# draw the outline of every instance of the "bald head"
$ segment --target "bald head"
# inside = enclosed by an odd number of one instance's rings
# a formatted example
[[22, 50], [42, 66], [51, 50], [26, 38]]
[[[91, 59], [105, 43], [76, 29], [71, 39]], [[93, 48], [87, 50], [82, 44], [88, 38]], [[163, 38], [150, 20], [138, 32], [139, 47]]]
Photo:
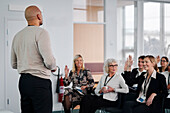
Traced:
[[41, 26], [42, 22], [42, 17], [40, 9], [36, 6], [30, 6], [26, 8], [25, 13], [25, 17], [28, 22], [33, 21], [38, 21], [40, 24]]

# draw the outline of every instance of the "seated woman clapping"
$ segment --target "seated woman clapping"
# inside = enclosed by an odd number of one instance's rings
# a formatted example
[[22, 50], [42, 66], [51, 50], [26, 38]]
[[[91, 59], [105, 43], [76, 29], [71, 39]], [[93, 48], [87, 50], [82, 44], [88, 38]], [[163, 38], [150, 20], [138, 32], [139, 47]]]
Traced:
[[100, 80], [95, 90], [95, 94], [97, 95], [88, 95], [84, 96], [81, 102], [80, 107], [80, 113], [95, 113], [95, 112], [98, 108], [105, 107], [112, 107], [116, 106], [118, 98], [118, 93], [128, 93], [128, 86], [126, 85], [124, 80], [122, 76], [118, 74], [117, 73], [118, 65], [115, 59], [109, 59], [105, 62], [104, 66], [104, 70], [107, 75], [103, 75]]

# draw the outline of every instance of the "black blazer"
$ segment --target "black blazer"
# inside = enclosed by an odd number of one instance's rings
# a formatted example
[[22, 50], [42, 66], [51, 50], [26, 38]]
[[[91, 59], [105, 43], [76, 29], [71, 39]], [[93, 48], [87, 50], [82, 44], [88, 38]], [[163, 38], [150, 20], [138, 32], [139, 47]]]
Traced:
[[131, 73], [131, 71], [124, 71], [124, 75], [122, 72], [123, 79], [124, 78], [127, 85], [129, 86], [133, 86], [133, 85], [138, 83], [140, 78], [147, 72], [142, 72], [141, 75], [136, 78], [136, 77], [138, 73], [137, 69], [139, 68], [134, 68]]
[[[167, 87], [166, 84], [166, 80], [164, 76], [165, 75], [159, 74], [161, 73], [156, 72], [156, 79], [151, 77], [150, 85], [149, 83], [148, 89], [146, 93], [146, 101], [149, 98], [152, 93], [156, 93], [157, 95], [154, 99], [151, 105], [150, 106], [152, 112], [155, 113], [160, 113], [163, 111], [160, 111], [162, 107], [162, 99], [167, 97], [168, 93]], [[139, 81], [137, 91], [137, 97], [138, 97], [141, 90], [142, 85], [145, 79], [145, 78], [146, 77], [142, 76]]]

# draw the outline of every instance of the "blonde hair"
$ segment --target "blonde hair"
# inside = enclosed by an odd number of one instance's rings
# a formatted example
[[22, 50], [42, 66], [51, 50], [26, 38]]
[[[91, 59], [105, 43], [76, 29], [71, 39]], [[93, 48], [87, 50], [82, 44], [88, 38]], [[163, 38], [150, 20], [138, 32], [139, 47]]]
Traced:
[[109, 60], [108, 58], [105, 62], [103, 67], [103, 71], [108, 74], [109, 72], [109, 64], [113, 63], [117, 63], [117, 61], [115, 59], [111, 58]]
[[[77, 68], [75, 64], [75, 62], [78, 58], [82, 58], [83, 61], [83, 58], [80, 54], [78, 54], [76, 55], [75, 56], [73, 60], [73, 63], [72, 72], [74, 72], [78, 69]], [[84, 62], [83, 63], [82, 71], [83, 70], [85, 69]]]
[[151, 55], [148, 55], [144, 58], [149, 58], [150, 61], [152, 61], [150, 62], [154, 64], [154, 68], [158, 73], [159, 70], [157, 66], [157, 63], [155, 57]]

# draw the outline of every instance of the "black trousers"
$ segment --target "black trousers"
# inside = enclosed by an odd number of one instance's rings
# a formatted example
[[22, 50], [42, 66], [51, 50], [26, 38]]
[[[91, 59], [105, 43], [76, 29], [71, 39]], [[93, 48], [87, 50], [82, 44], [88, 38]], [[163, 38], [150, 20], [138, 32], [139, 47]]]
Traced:
[[95, 113], [96, 110], [103, 107], [112, 107], [116, 106], [117, 102], [118, 101], [111, 101], [104, 99], [100, 96], [99, 98], [99, 96], [89, 95], [85, 95], [82, 100], [80, 104], [80, 113]]
[[19, 89], [21, 97], [21, 112], [24, 113], [52, 113], [52, 95], [51, 80], [47, 79], [43, 79], [32, 75], [30, 74], [21, 74], [21, 76], [19, 82]]
[[150, 107], [146, 106], [146, 104], [142, 104], [135, 101], [128, 101], [124, 103], [123, 109], [123, 113], [151, 113]]
[[123, 113], [163, 113], [163, 107], [161, 101], [158, 102], [153, 100], [152, 104], [149, 106], [146, 105], [146, 103], [141, 103], [134, 101], [126, 101], [124, 104]]
[[166, 98], [165, 100], [164, 107], [165, 105], [165, 109], [170, 109], [170, 98]]

